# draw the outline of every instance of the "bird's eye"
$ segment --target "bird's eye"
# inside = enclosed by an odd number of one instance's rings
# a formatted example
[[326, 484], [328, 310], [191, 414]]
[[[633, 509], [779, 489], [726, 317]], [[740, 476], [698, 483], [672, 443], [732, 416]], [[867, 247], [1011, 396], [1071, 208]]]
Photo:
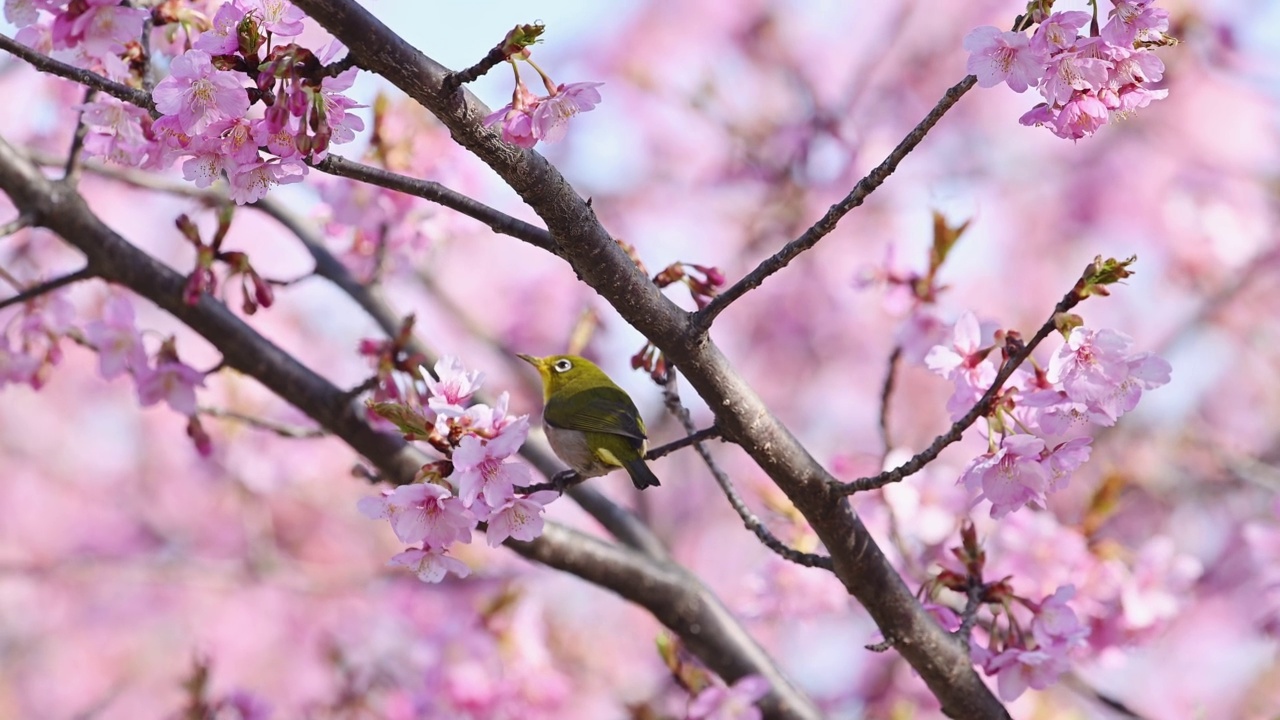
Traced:
[[561, 359], [554, 362], [553, 369], [560, 374], [568, 371], [572, 368], [572, 363], [567, 359]]

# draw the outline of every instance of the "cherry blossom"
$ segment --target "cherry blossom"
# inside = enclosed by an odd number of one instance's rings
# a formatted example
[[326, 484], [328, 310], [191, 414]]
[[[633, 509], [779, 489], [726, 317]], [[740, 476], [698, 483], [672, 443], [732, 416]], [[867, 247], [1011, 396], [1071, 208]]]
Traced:
[[991, 503], [990, 516], [998, 519], [1028, 503], [1043, 500], [1050, 483], [1050, 474], [1040, 462], [1040, 455], [1044, 449], [1044, 441], [1034, 436], [1018, 434], [1003, 438], [998, 449], [975, 458], [961, 476], [959, 482], [972, 491], [979, 491], [979, 497], [988, 499]]
[[989, 25], [973, 29], [964, 39], [964, 48], [971, 53], [967, 65], [968, 72], [977, 76], [980, 87], [993, 87], [1003, 82], [1016, 92], [1023, 92], [1038, 82], [1044, 73], [1045, 67], [1042, 57], [1032, 49], [1030, 42], [1025, 34], [1000, 30]]
[[460, 416], [465, 412], [464, 405], [480, 387], [484, 379], [484, 374], [479, 371], [466, 371], [458, 359], [452, 356], [443, 356], [434, 365], [435, 374], [438, 380], [422, 369], [420, 373], [428, 391], [428, 407], [439, 414], [450, 416]]
[[542, 99], [532, 111], [532, 130], [534, 137], [550, 142], [561, 140], [565, 136], [569, 120], [580, 112], [590, 111], [601, 102], [601, 96], [597, 88], [604, 84], [599, 82], [579, 82], [559, 85], [554, 93]]
[[542, 491], [523, 498], [513, 497], [501, 506], [493, 509], [488, 513], [486, 539], [490, 546], [496, 547], [509, 537], [517, 540], [531, 541], [542, 533], [543, 525], [542, 515], [545, 505], [558, 497], [557, 493], [550, 491]]
[[186, 415], [194, 415], [197, 409], [196, 404], [195, 388], [204, 386], [204, 374], [179, 361], [171, 359], [160, 359], [154, 368], [142, 368], [134, 370], [137, 386], [139, 402], [144, 407], [154, 405], [163, 400], [176, 412]]
[[443, 550], [434, 548], [428, 549], [411, 548], [392, 557], [388, 563], [389, 566], [410, 568], [423, 582], [432, 583], [440, 583], [450, 571], [459, 577], [465, 577], [470, 574], [470, 570], [465, 563], [455, 558], [446, 555]]
[[100, 372], [104, 379], [110, 380], [127, 372], [147, 371], [147, 355], [139, 332], [136, 327], [133, 304], [125, 297], [120, 295], [111, 295], [104, 304], [102, 318], [88, 323], [85, 328], [85, 337], [97, 348]]
[[242, 117], [249, 110], [249, 101], [240, 76], [232, 72], [215, 69], [207, 52], [193, 49], [174, 59], [170, 67], [170, 75], [158, 83], [153, 93], [157, 110], [166, 115], [177, 115], [182, 131], [190, 135], [198, 134], [216, 120]]
[[485, 440], [471, 433], [463, 437], [453, 455], [455, 471], [451, 478], [458, 488], [458, 495], [468, 508], [482, 495], [489, 508], [501, 507], [510, 499], [514, 486], [528, 484], [531, 477], [529, 468], [521, 463], [504, 461], [522, 445], [528, 430], [527, 422], [511, 426], [492, 440]]
[[357, 505], [358, 510], [370, 518], [389, 520], [398, 538], [407, 545], [424, 542], [431, 547], [444, 548], [455, 542], [469, 542], [475, 519], [448, 489], [432, 483], [416, 483], [399, 487], [390, 493], [378, 498], [364, 498]]

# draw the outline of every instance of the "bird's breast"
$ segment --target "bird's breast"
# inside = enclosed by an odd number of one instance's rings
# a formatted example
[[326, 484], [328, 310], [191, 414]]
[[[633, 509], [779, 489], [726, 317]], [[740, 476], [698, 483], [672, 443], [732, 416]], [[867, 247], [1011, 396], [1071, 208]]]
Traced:
[[604, 475], [614, 468], [600, 462], [587, 443], [585, 433], [578, 430], [559, 428], [544, 423], [544, 429], [550, 445], [557, 456], [583, 478]]

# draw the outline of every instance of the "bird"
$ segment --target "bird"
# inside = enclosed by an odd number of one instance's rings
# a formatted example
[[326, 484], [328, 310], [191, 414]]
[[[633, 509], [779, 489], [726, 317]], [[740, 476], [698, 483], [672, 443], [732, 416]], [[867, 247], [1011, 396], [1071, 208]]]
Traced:
[[599, 477], [619, 468], [626, 470], [636, 488], [641, 490], [661, 484], [644, 461], [647, 439], [644, 422], [630, 396], [610, 379], [598, 366], [583, 357], [572, 355], [554, 355], [545, 357], [517, 354], [537, 369], [543, 384], [544, 396], [543, 425], [553, 452], [582, 478]]

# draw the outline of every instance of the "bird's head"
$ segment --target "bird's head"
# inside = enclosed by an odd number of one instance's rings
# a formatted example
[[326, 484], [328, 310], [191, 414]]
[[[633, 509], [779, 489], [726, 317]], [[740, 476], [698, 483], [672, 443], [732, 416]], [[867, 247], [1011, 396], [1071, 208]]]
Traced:
[[536, 367], [543, 382], [544, 394], [544, 401], [559, 391], [566, 389], [581, 389], [601, 385], [612, 385], [606, 374], [596, 365], [583, 357], [572, 355], [555, 355], [543, 357], [535, 357], [524, 353], [517, 356]]

